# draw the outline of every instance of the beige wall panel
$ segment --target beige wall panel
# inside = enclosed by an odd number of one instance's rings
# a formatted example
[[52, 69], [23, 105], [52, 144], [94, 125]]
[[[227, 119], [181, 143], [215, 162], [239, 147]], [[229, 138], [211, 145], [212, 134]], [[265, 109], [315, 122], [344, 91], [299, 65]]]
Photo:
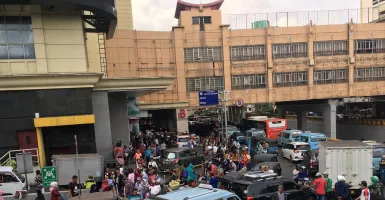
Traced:
[[[62, 44], [66, 45], [77, 44], [84, 44], [84, 37], [83, 32], [80, 28], [80, 30], [44, 30], [44, 35], [46, 44]], [[95, 35], [98, 36], [95, 34], [93, 35]], [[97, 41], [97, 36], [96, 38]]]
[[87, 72], [87, 64], [85, 59], [75, 59], [71, 58], [73, 59], [47, 59], [48, 67], [48, 71], [51, 72]]
[[81, 30], [82, 28], [82, 22], [80, 14], [80, 12], [79, 11], [79, 15], [43, 15], [43, 28], [46, 29], [69, 30]]
[[81, 59], [79, 58], [85, 59], [86, 57], [85, 50], [85, 46], [83, 45], [46, 45], [46, 50], [47, 58], [56, 58]]
[[8, 62], [0, 62], [0, 73], [1, 73], [5, 74], [10, 73], [10, 67]]
[[28, 73], [28, 68], [26, 62], [22, 61], [18, 62], [14, 62], [10, 63], [11, 74], [12, 73]]
[[45, 42], [44, 33], [43, 29], [33, 29], [33, 31], [34, 43], [37, 44], [37, 43], [41, 44]]
[[27, 69], [29, 73], [37, 73], [37, 65], [35, 61], [31, 62], [27, 62]]
[[36, 59], [45, 59], [46, 57], [46, 45], [42, 44], [35, 44], [34, 47], [35, 51], [35, 55]]

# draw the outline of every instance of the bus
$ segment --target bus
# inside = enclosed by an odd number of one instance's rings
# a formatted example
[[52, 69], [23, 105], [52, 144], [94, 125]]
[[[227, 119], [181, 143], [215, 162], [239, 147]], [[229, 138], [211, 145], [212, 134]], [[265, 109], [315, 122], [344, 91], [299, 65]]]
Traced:
[[264, 130], [266, 134], [266, 138], [268, 138], [277, 139], [279, 135], [282, 131], [287, 129], [287, 123], [286, 119], [273, 118], [269, 118], [266, 116], [250, 116], [252, 117], [244, 118], [243, 120], [242, 127], [244, 131], [249, 130], [253, 128], [258, 129]]

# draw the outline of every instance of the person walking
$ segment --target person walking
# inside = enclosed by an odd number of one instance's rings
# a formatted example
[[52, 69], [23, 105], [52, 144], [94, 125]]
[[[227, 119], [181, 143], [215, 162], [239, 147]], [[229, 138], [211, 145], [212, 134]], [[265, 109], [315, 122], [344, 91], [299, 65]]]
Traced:
[[148, 147], [145, 152], [146, 162], [148, 164], [150, 160], [151, 154], [151, 152], [150, 147]]
[[340, 200], [344, 200], [348, 198], [349, 194], [348, 188], [346, 183], [345, 182], [345, 178], [343, 176], [339, 175], [337, 177], [337, 182], [335, 184], [335, 197]]
[[325, 196], [326, 192], [326, 189], [327, 185], [325, 179], [323, 179], [321, 173], [318, 172], [316, 175], [316, 178], [313, 183], [313, 186], [315, 190], [316, 194], [317, 200], [326, 200]]
[[275, 193], [272, 199], [273, 200], [286, 200], [286, 195], [284, 191], [284, 189], [282, 185], [279, 185], [278, 187], [278, 191]]
[[368, 187], [367, 186], [367, 182], [365, 181], [361, 181], [361, 184], [360, 185], [362, 189], [361, 195], [357, 198], [354, 200], [370, 200], [370, 192]]
[[58, 189], [58, 183], [56, 182], [52, 182], [50, 185], [49, 192], [50, 190], [51, 196], [51, 200], [62, 200], [61, 195], [58, 190], [57, 187]]
[[326, 182], [326, 199], [331, 199], [332, 197], [332, 179], [328, 177], [330, 175], [326, 172], [324, 172], [323, 175]]
[[78, 180], [78, 176], [74, 175], [72, 178], [72, 180], [68, 185], [68, 192], [69, 198], [77, 196], [79, 196], [79, 189]]
[[41, 171], [40, 170], [36, 170], [35, 183], [37, 188], [38, 187], [42, 185], [42, 178]]

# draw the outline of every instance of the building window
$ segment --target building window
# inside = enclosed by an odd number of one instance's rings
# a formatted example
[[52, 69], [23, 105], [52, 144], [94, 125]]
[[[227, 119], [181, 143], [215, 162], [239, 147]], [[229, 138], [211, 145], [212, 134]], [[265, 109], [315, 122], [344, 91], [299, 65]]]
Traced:
[[356, 68], [354, 76], [356, 81], [359, 82], [370, 81], [374, 81], [385, 80], [385, 67], [380, 67], [378, 68]]
[[323, 41], [321, 42], [315, 42], [314, 47], [314, 55], [317, 56], [322, 56], [341, 55], [347, 55], [348, 53], [348, 45], [347, 41]]
[[249, 75], [233, 75], [232, 78], [232, 89], [239, 89], [258, 88], [265, 88], [266, 86], [266, 74], [251, 74]]
[[338, 70], [322, 70], [314, 71], [314, 83], [317, 84], [324, 84], [337, 83], [341, 83], [348, 82], [348, 70], [346, 69], [340, 69]]
[[207, 90], [222, 90], [223, 88], [223, 77], [196, 77], [194, 78], [186, 78], [186, 86], [187, 92], [191, 92]]
[[191, 62], [207, 62], [222, 61], [222, 48], [220, 47], [199, 47], [197, 48], [185, 48], [184, 51], [184, 55], [185, 61], [186, 63]]
[[385, 51], [385, 39], [371, 39], [366, 40], [355, 40], [355, 50], [356, 54], [375, 53], [384, 53]]
[[192, 24], [211, 24], [211, 16], [195, 16], [197, 17], [192, 17]]
[[34, 59], [35, 57], [34, 45], [32, 27], [31, 17], [21, 16], [0, 16], [0, 59]]
[[265, 45], [255, 45], [253, 46], [232, 46], [230, 47], [231, 59], [232, 61], [249, 60], [254, 60], [265, 59]]
[[274, 73], [274, 87], [284, 87], [289, 86], [306, 85], [307, 83], [307, 73], [306, 71], [302, 71], [300, 72], [292, 72], [278, 73]]
[[306, 57], [307, 55], [307, 43], [293, 43], [291, 44], [274, 44], [273, 47], [273, 58], [285, 58], [302, 57]]

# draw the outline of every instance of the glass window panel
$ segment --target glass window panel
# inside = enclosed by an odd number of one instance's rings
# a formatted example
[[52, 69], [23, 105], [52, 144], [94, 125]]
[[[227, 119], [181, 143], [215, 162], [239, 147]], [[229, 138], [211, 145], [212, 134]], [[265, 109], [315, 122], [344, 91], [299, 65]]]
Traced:
[[5, 45], [0, 45], [0, 59], [8, 59], [8, 53], [7, 46]]
[[7, 42], [6, 35], [6, 31], [0, 31], [0, 44], [6, 44]]
[[21, 28], [21, 18], [18, 16], [6, 16], [5, 18], [6, 26], [7, 30], [20, 30]]
[[20, 31], [7, 31], [8, 44], [22, 44], [22, 36]]
[[34, 45], [32, 44], [28, 45], [25, 45], [24, 48], [25, 58], [28, 59], [34, 59], [35, 57]]
[[32, 30], [32, 24], [31, 17], [21, 17], [21, 26], [22, 30]]
[[35, 43], [33, 41], [33, 35], [32, 31], [24, 31], [22, 32], [23, 42], [25, 44], [31, 44]]
[[23, 46], [21, 45], [9, 45], [9, 49], [8, 47], [9, 53], [9, 59], [23, 59], [24, 57], [24, 53]]

